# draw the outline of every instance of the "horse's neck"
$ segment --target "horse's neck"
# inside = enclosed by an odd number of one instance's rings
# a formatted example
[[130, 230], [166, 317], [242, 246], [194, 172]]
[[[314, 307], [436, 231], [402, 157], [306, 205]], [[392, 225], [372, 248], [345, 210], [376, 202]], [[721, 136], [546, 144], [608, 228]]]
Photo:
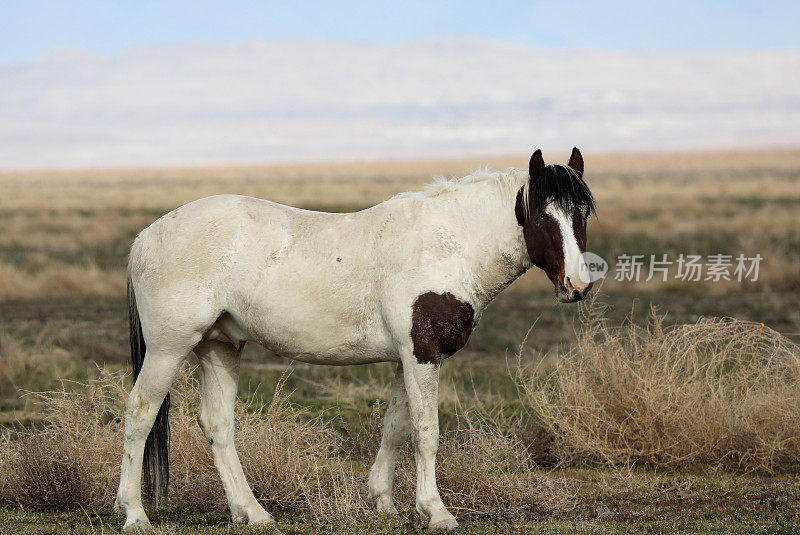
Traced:
[[463, 241], [461, 245], [462, 256], [468, 265], [465, 271], [470, 280], [464, 281], [470, 289], [476, 299], [485, 305], [530, 267], [521, 228], [516, 219], [514, 200], [509, 199], [507, 194], [503, 194], [497, 186], [490, 183], [469, 184], [462, 189], [442, 195], [441, 200], [443, 209], [454, 226], [459, 228]]

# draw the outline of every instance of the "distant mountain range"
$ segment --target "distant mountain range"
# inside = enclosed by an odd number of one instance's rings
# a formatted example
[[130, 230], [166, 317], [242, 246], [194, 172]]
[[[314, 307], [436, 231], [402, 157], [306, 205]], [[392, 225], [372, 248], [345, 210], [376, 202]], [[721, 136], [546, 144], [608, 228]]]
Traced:
[[193, 43], [136, 48], [107, 58], [73, 50], [56, 51], [34, 62], [0, 67], [0, 168], [109, 166], [234, 163], [330, 159], [393, 158], [522, 153], [536, 147], [564, 152], [575, 144], [588, 151], [745, 148], [800, 145], [800, 50], [650, 53], [586, 50], [539, 50], [473, 37], [438, 37], [389, 46], [317, 41], [286, 41], [227, 44]]

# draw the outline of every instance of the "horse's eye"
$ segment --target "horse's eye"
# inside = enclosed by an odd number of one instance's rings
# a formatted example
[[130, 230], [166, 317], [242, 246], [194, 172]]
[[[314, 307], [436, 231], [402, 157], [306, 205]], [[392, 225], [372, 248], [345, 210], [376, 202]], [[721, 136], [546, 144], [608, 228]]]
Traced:
[[540, 220], [546, 221], [550, 220], [550, 217], [545, 213], [541, 213], [539, 216]]

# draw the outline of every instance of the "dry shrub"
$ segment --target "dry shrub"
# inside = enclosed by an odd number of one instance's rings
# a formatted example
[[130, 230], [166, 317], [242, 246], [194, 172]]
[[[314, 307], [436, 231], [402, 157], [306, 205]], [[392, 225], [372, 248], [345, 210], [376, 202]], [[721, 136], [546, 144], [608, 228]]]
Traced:
[[15, 465], [5, 477], [4, 492], [13, 493], [13, 503], [49, 510], [67, 510], [80, 507], [84, 503], [93, 501], [92, 494], [97, 492], [97, 487], [93, 482], [93, 478], [98, 475], [97, 467], [73, 450], [65, 448], [63, 443], [55, 437], [42, 436], [38, 437], [28, 437], [15, 444], [13, 461]]
[[[555, 514], [572, 509], [576, 504], [576, 490], [572, 482], [563, 477], [544, 472], [531, 470], [526, 448], [510, 434], [504, 433], [491, 422], [483, 421], [477, 423], [469, 422], [465, 428], [442, 435], [437, 460], [437, 483], [444, 503], [455, 514], [519, 513], [525, 515], [532, 513]], [[414, 504], [416, 472], [412, 457], [407, 450], [399, 463], [396, 476], [396, 496], [398, 506]]]
[[514, 436], [489, 427], [466, 429], [445, 435], [439, 459], [438, 480], [443, 498], [447, 504], [474, 511], [521, 509], [549, 514], [563, 512], [575, 506], [575, 490], [567, 479], [560, 477], [552, 477], [531, 469], [526, 449]]
[[570, 464], [601, 461], [615, 464], [642, 461], [665, 466], [712, 463], [739, 470], [771, 473], [797, 469], [800, 457], [800, 348], [763, 324], [728, 319], [702, 319], [696, 323], [665, 328], [654, 310], [647, 328], [630, 324], [614, 328], [607, 326], [601, 314], [593, 314], [591, 304], [585, 311], [584, 327], [572, 348], [560, 358], [554, 371], [544, 379], [529, 368], [522, 368], [517, 378], [522, 397], [554, 437], [554, 452], [561, 462]]
[[[44, 430], [31, 431], [18, 440], [0, 442], [0, 499], [29, 508], [68, 509], [81, 507], [107, 509], [112, 504], [118, 482], [122, 446], [125, 391], [123, 376], [101, 370], [99, 378], [87, 384], [74, 383], [72, 388], [40, 394], [46, 413], [48, 425]], [[279, 393], [267, 407], [237, 405], [237, 444], [247, 475], [256, 494], [268, 507], [308, 511], [316, 517], [329, 519], [351, 517], [366, 508], [361, 492], [361, 482], [356, 482], [345, 462], [336, 456], [337, 437], [320, 418], [308, 420]], [[225, 508], [225, 497], [205, 439], [196, 422], [198, 387], [190, 372], [183, 371], [174, 385], [171, 418], [172, 441], [170, 451], [171, 477], [170, 498], [173, 503], [200, 509]]]
[[113, 498], [121, 453], [122, 426], [121, 421], [125, 393], [121, 376], [103, 372], [100, 378], [75, 390], [39, 393], [48, 424], [44, 430], [30, 430], [18, 440], [4, 442], [0, 447], [0, 478], [6, 481], [0, 489], [0, 499], [29, 508], [50, 509], [70, 509], [84, 507], [101, 507], [109, 505]]

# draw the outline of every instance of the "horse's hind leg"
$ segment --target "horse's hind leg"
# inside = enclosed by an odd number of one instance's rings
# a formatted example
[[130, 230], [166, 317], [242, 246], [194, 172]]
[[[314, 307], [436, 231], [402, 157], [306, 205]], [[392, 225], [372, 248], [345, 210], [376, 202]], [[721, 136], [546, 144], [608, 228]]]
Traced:
[[411, 428], [409, 416], [408, 401], [403, 378], [403, 366], [399, 363], [392, 385], [392, 389], [388, 407], [384, 418], [381, 444], [374, 463], [370, 471], [368, 483], [370, 497], [375, 501], [376, 508], [379, 512], [397, 515], [397, 511], [393, 503], [392, 494], [395, 470], [400, 450], [409, 437]]
[[166, 353], [148, 347], [138, 378], [127, 399], [125, 415], [125, 432], [120, 483], [114, 508], [125, 513], [126, 519], [123, 530], [144, 530], [151, 527], [142, 505], [141, 496], [141, 480], [143, 457], [145, 442], [152, 427], [157, 414], [173, 380], [189, 351]]
[[250, 524], [269, 523], [274, 520], [256, 500], [245, 478], [234, 444], [234, 413], [239, 371], [240, 351], [230, 344], [214, 341], [204, 341], [194, 349], [202, 368], [202, 381], [199, 423], [211, 446], [213, 459], [220, 475], [234, 522], [246, 522]]

